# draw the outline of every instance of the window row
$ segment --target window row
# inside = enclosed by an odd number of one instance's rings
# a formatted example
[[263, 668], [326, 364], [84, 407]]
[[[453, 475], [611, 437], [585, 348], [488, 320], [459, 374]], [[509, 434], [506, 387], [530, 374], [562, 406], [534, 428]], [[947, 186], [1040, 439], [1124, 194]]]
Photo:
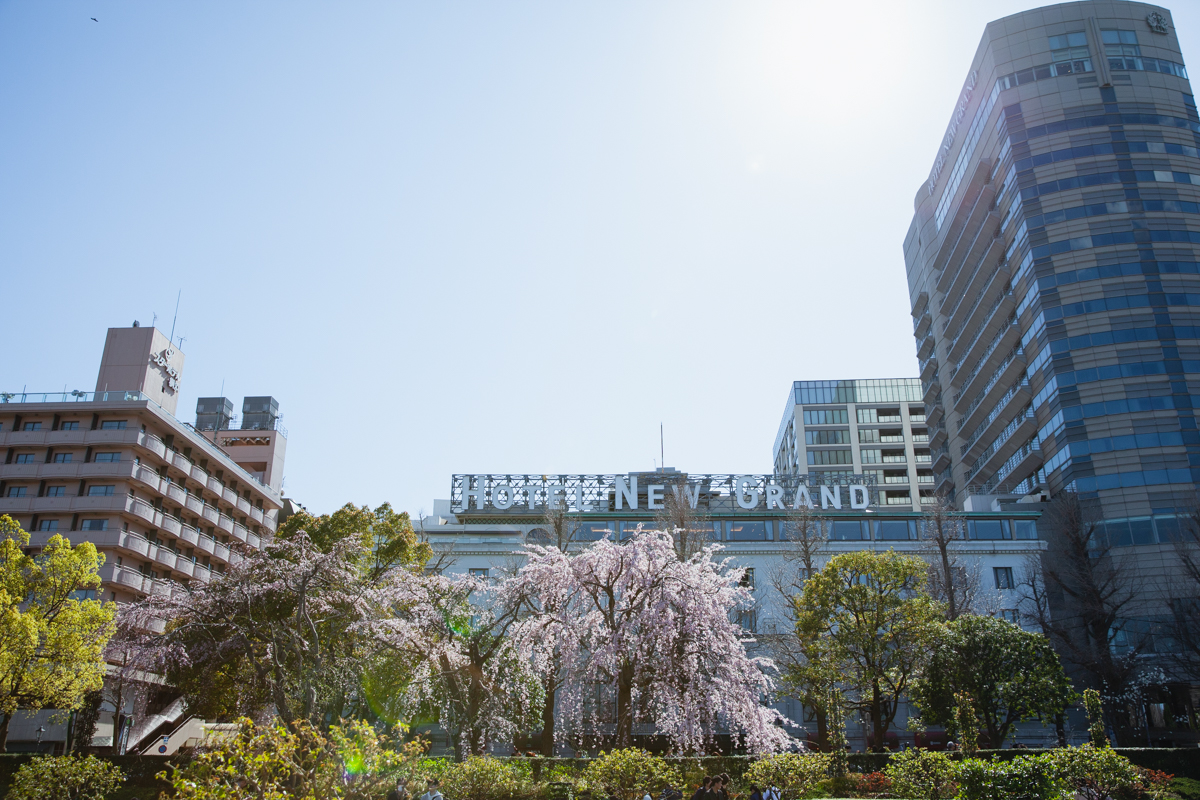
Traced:
[[[75, 420], [59, 421], [56, 426], [52, 424], [49, 428], [44, 427], [46, 423], [39, 421], [27, 421], [20, 423], [19, 429], [23, 432], [29, 432], [45, 430], [80, 430], [82, 421]], [[128, 420], [120, 420], [101, 420], [91, 429], [108, 430], [127, 430]], [[0, 431], [4, 430], [4, 423], [0, 421]]]
[[[116, 463], [122, 461], [121, 452], [97, 452], [92, 455], [91, 461], [95, 463]], [[18, 464], [34, 464], [39, 462], [37, 452], [13, 453], [11, 463]], [[59, 464], [74, 463], [75, 452], [56, 452], [44, 463], [54, 463]]]

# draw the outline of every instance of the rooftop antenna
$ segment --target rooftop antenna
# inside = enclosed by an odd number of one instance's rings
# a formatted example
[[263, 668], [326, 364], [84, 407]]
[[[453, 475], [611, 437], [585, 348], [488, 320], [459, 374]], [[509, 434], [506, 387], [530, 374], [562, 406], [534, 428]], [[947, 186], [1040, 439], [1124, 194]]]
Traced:
[[183, 344], [183, 343], [186, 339], [186, 337], [181, 335], [179, 338], [179, 349], [182, 350]]
[[661, 465], [665, 470], [665, 446], [663, 430], [663, 424], [660, 420], [660, 449]]
[[170, 336], [168, 341], [174, 341], [174, 336], [175, 324], [176, 324], [179, 306], [181, 295], [181, 288], [177, 295], [177, 302], [173, 319], [172, 327]]
[[157, 319], [157, 314], [155, 311], [153, 314], [152, 323], [152, 327], [154, 327]]

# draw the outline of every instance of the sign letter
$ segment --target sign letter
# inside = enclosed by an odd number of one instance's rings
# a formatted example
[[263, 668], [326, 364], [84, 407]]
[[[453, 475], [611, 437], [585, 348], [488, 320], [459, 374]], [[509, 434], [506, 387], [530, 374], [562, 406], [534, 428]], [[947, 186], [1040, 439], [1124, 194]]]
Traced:
[[677, 503], [681, 503], [685, 497], [690, 507], [694, 510], [697, 506], [700, 490], [700, 484], [689, 484], [682, 486], [675, 484], [671, 487]]
[[849, 487], [851, 508], [855, 510], [867, 509], [869, 503], [869, 495], [867, 487], [863, 485], [851, 485]]
[[577, 484], [574, 489], [575, 503], [576, 510], [580, 512], [587, 512], [592, 510], [590, 504], [585, 504], [583, 487], [581, 484]]
[[840, 485], [830, 487], [821, 485], [821, 505], [822, 509], [827, 509], [831, 503], [835, 509], [841, 510], [842, 506]]
[[[512, 507], [516, 500], [516, 493], [513, 487], [508, 484], [499, 484], [493, 488], [491, 496], [493, 506], [498, 509], [502, 510], [506, 510]], [[502, 493], [504, 497], [503, 501], [500, 498]]]
[[775, 484], [768, 484], [766, 488], [766, 508], [768, 511], [776, 508], [785, 509], [783, 498], [783, 488]]
[[740, 476], [734, 480], [736, 497], [738, 506], [747, 510], [756, 508], [759, 502], [760, 496], [760, 490], [757, 489], [757, 479], [751, 476]]
[[665, 485], [652, 484], [647, 486], [647, 490], [648, 508], [652, 510], [659, 510], [663, 509], [663, 494], [665, 489]]
[[798, 486], [792, 506], [793, 510], [799, 509], [802, 505], [810, 510], [816, 507], [811, 497], [807, 486], [802, 484]]
[[462, 506], [464, 511], [470, 511], [470, 499], [474, 496], [476, 508], [482, 509], [484, 505], [485, 493], [484, 482], [482, 478], [478, 480], [472, 489], [472, 476], [464, 476], [464, 486], [462, 490]]
[[615, 478], [614, 488], [615, 496], [615, 505], [617, 510], [623, 509], [622, 502], [623, 500], [629, 504], [630, 509], [636, 510], [638, 506], [637, 485], [637, 476], [629, 476], [627, 480], [619, 478]]

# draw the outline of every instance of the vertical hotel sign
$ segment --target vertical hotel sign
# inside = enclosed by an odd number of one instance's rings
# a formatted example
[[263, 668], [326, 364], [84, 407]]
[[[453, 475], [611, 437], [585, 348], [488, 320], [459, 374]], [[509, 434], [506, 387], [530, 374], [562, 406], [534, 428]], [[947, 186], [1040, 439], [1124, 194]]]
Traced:
[[976, 84], [978, 71], [974, 69], [968, 77], [965, 85], [961, 92], [956, 108], [945, 134], [927, 184], [928, 194], [932, 196], [938, 179], [948, 156], [952, 148], [957, 129], [965, 116], [968, 107]]
[[680, 473], [632, 473], [625, 475], [517, 475], [511, 474], [453, 475], [451, 491], [452, 513], [527, 513], [537, 509], [562, 508], [579, 513], [611, 513], [615, 511], [662, 510], [670, 498], [679, 503], [709, 511], [748, 512], [784, 512], [803, 508], [839, 511], [865, 511], [876, 503], [872, 480], [858, 474], [841, 483], [811, 484], [805, 481], [806, 476], [753, 475], [691, 475]]

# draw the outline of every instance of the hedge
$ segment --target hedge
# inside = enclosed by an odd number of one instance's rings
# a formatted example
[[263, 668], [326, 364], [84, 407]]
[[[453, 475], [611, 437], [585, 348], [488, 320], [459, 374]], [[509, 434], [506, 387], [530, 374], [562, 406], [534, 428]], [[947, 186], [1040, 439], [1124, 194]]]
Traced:
[[[158, 781], [154, 775], [165, 770], [172, 760], [179, 762], [187, 757], [183, 753], [175, 756], [135, 755], [116, 756], [104, 754], [98, 757], [116, 764], [126, 772], [129, 780], [119, 795], [128, 797], [133, 789], [140, 789], [152, 799], [161, 790], [169, 790], [169, 784]], [[1200, 780], [1200, 748], [1117, 748], [1118, 752], [1137, 765], [1170, 773], [1178, 777]], [[751, 756], [708, 756], [695, 758], [679, 757], [666, 757], [667, 761], [679, 767], [684, 775], [727, 773], [738, 782], [755, 758]], [[536, 758], [521, 759], [529, 762], [534, 780], [541, 781], [543, 773], [553, 766], [564, 767], [581, 772], [589, 762], [589, 758]], [[16, 770], [35, 755], [26, 753], [0, 755], [0, 799], [6, 794]], [[889, 760], [890, 753], [849, 753], [851, 771], [866, 773], [882, 770]], [[1024, 755], [1032, 755], [1046, 751], [1031, 749], [1006, 749], [994, 751], [980, 750], [977, 755], [984, 758], [997, 756], [1005, 760]], [[961, 753], [954, 753], [955, 758], [961, 757]]]

